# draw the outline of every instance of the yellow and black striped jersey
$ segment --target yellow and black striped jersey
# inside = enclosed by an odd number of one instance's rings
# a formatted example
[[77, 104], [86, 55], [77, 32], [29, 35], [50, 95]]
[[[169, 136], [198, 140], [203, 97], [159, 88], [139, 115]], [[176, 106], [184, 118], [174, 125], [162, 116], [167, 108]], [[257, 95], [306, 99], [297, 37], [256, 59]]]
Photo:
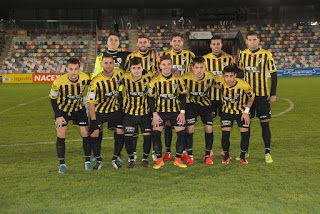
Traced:
[[[170, 55], [170, 56], [172, 60], [173, 67], [173, 71], [179, 71], [182, 76], [185, 73], [190, 71], [191, 70], [190, 66], [191, 66], [195, 57], [195, 54], [192, 52], [187, 50], [183, 50], [178, 52], [174, 52], [173, 50], [169, 50], [161, 52], [160, 57], [164, 55]], [[160, 72], [160, 68], [158, 64], [158, 68]]]
[[112, 70], [114, 71], [113, 75], [110, 77], [104, 76], [103, 72], [96, 75], [91, 81], [91, 82], [87, 96], [87, 102], [96, 104], [95, 105], [95, 111], [101, 113], [108, 113], [116, 111], [120, 109], [119, 101], [118, 100], [119, 90], [121, 83], [122, 76], [124, 71], [121, 69], [116, 69]]
[[123, 112], [127, 114], [139, 116], [144, 115], [149, 113], [149, 109], [147, 100], [149, 84], [152, 77], [153, 76], [152, 72], [150, 72], [144, 75], [143, 75], [141, 79], [137, 81], [133, 80], [132, 73], [127, 73], [123, 74], [122, 79], [122, 83], [124, 87], [123, 109]]
[[58, 108], [64, 112], [65, 112], [70, 116], [72, 112], [77, 111], [83, 108], [83, 93], [85, 89], [85, 86], [90, 84], [90, 80], [89, 76], [85, 73], [81, 72], [79, 72], [79, 77], [77, 81], [75, 82], [71, 81], [68, 77], [68, 74], [65, 74], [59, 77], [53, 82], [51, 90], [49, 96], [52, 99], [57, 99]]
[[[222, 55], [223, 54], [215, 55], [212, 53], [209, 54], [205, 55], [204, 54], [206, 69], [211, 72], [216, 76], [223, 76], [222, 72], [224, 68], [225, 67], [233, 64], [233, 58], [232, 56], [228, 54]], [[219, 89], [212, 87], [211, 96], [211, 100], [217, 101], [221, 100], [221, 94], [220, 89]]]
[[222, 111], [223, 113], [234, 114], [242, 114], [244, 111], [247, 105], [247, 100], [248, 98], [252, 99], [255, 97], [254, 93], [253, 93], [250, 85], [245, 81], [241, 79], [237, 78], [236, 79], [236, 83], [233, 87], [228, 86], [224, 79], [225, 78], [219, 78], [218, 83], [216, 83], [220, 86], [222, 95]]
[[211, 105], [210, 94], [211, 88], [214, 87], [215, 83], [215, 77], [211, 72], [207, 71], [205, 71], [204, 76], [201, 80], [197, 80], [193, 73], [189, 72], [184, 74], [181, 78], [184, 81], [186, 89], [187, 94], [186, 99], [186, 103], [193, 103], [198, 104], [202, 106], [207, 106]]
[[247, 49], [241, 52], [238, 59], [238, 68], [244, 71], [244, 80], [248, 82], [251, 86], [256, 96], [269, 96], [268, 75], [268, 71], [271, 73], [276, 72], [276, 68], [272, 54], [268, 51], [261, 48], [255, 51]]
[[155, 99], [156, 111], [159, 112], [179, 112], [180, 110], [180, 102], [178, 99], [179, 94], [186, 94], [186, 91], [184, 83], [182, 79], [174, 76], [173, 74], [168, 77], [164, 77], [164, 76], [160, 74], [160, 75], [151, 79], [149, 90], [148, 92], [150, 97], [154, 97]]
[[[125, 61], [127, 57], [130, 53], [130, 52], [112, 51], [107, 50], [109, 51], [105, 52], [113, 56], [114, 62], [114, 68], [118, 68], [123, 69], [124, 67]], [[101, 64], [103, 53], [100, 53], [96, 58], [95, 66], [91, 79], [103, 71], [103, 66], [102, 68]]]
[[150, 50], [145, 54], [141, 54], [140, 52], [136, 53], [132, 53], [127, 56], [125, 63], [124, 70], [128, 72], [129, 70], [130, 72], [130, 60], [135, 57], [140, 57], [142, 60], [142, 66], [144, 70], [148, 72], [150, 71], [154, 73], [156, 72], [157, 60], [156, 54], [154, 50]]

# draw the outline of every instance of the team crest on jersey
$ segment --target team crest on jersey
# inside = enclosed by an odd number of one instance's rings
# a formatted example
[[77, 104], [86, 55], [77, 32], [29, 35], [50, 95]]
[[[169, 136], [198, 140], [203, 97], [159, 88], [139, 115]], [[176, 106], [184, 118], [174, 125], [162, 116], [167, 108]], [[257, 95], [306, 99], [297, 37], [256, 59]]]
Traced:
[[84, 91], [85, 87], [85, 85], [82, 85], [80, 88], [81, 91]]
[[118, 80], [117, 79], [116, 83], [119, 87], [120, 84], [120, 81]]
[[207, 89], [209, 88], [209, 84], [205, 84], [204, 86], [206, 90]]
[[122, 58], [117, 58], [117, 61], [120, 65], [122, 61]]
[[149, 67], [151, 67], [153, 63], [151, 62], [153, 61], [149, 61], [148, 64]]
[[222, 62], [222, 66], [225, 67], [226, 67], [226, 62]]
[[174, 90], [176, 90], [178, 86], [178, 84], [173, 84], [172, 86]]
[[236, 100], [240, 95], [241, 94], [237, 93], [233, 95], [235, 96]]
[[185, 63], [186, 60], [186, 57], [184, 56], [183, 55], [182, 59]]
[[262, 62], [262, 58], [258, 58], [257, 60], [259, 64], [260, 63]]
[[147, 82], [143, 82], [142, 85], [145, 89], [147, 85]]

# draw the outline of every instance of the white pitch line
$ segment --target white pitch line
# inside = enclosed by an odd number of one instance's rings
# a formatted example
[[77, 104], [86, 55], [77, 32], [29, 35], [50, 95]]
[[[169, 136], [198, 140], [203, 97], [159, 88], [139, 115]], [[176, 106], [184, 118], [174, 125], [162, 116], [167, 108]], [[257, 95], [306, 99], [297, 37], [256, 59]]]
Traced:
[[0, 114], [1, 114], [14, 109], [20, 107], [24, 106], [29, 104], [40, 100], [46, 98], [48, 98], [48, 96], [44, 96], [46, 97], [42, 97], [28, 102], [19, 104], [15, 106], [5, 110], [1, 111], [0, 110]]
[[[4, 145], [0, 145], [0, 147], [7, 147], [24, 146], [42, 145], [50, 144], [54, 144], [57, 142], [36, 142], [38, 143], [21, 144], [14, 144]], [[293, 109], [294, 107], [294, 103], [290, 100], [286, 98], [276, 97], [279, 99], [285, 100], [286, 101], [290, 104], [289, 108], [288, 108], [284, 111], [274, 115], [271, 116], [273, 117], [277, 117], [287, 113]], [[66, 140], [66, 142], [75, 142], [82, 141], [82, 139], [77, 139], [73, 140]], [[113, 139], [113, 137], [105, 137], [102, 139]], [[195, 129], [202, 129], [205, 127], [195, 127]], [[220, 127], [220, 125], [216, 125], [212, 127]], [[259, 120], [256, 118], [252, 120]], [[44, 98], [39, 98], [42, 99]]]

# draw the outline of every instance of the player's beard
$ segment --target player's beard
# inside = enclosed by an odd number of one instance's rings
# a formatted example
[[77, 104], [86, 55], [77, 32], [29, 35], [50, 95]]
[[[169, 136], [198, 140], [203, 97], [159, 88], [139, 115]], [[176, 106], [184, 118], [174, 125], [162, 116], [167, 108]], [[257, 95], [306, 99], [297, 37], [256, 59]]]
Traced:
[[148, 49], [147, 47], [143, 49], [139, 48], [139, 52], [141, 53], [145, 53], [149, 50]]

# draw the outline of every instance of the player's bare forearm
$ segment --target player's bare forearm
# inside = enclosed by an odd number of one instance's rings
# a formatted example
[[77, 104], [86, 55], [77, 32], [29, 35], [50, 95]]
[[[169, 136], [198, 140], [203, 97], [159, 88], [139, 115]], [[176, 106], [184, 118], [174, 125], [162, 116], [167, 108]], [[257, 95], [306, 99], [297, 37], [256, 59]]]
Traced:
[[96, 120], [95, 108], [95, 104], [93, 103], [91, 103], [87, 102], [89, 112], [90, 116], [91, 121], [92, 120]]
[[250, 97], [247, 102], [247, 107], [250, 108], [252, 107], [254, 100], [254, 98], [250, 99]]

